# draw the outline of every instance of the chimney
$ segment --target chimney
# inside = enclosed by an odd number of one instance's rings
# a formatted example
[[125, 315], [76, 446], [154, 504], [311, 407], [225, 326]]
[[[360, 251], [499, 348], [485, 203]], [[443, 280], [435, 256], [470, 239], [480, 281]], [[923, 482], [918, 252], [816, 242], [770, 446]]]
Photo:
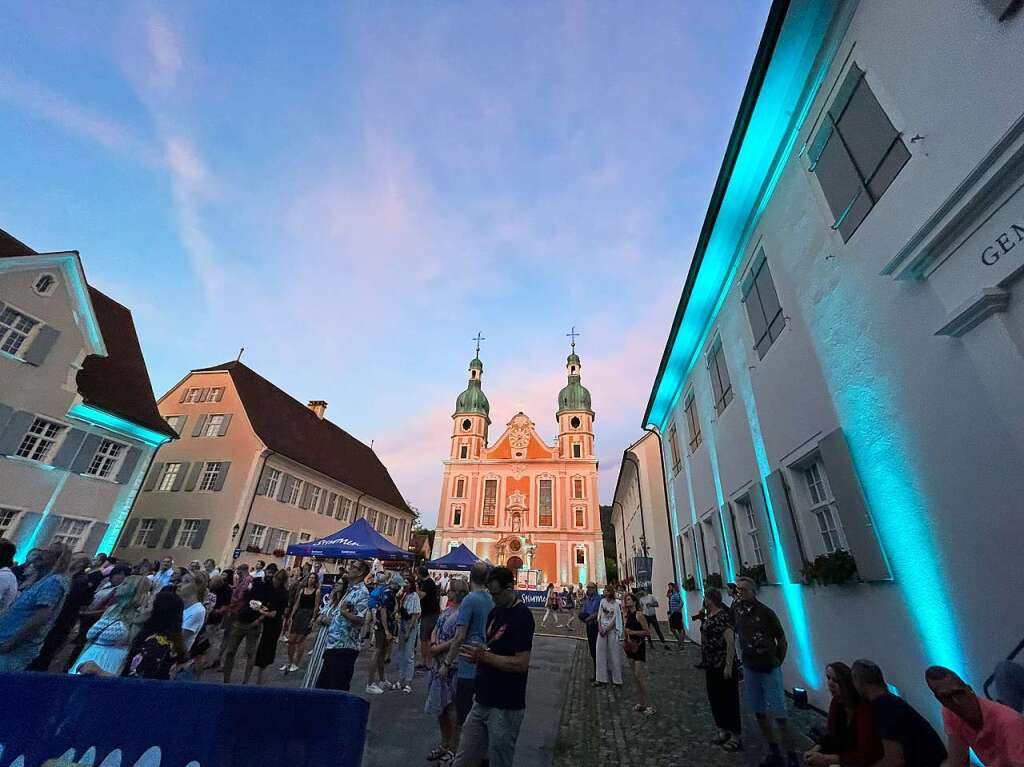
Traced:
[[321, 400], [313, 400], [308, 402], [308, 408], [316, 414], [319, 419], [324, 419], [325, 413], [328, 402]]

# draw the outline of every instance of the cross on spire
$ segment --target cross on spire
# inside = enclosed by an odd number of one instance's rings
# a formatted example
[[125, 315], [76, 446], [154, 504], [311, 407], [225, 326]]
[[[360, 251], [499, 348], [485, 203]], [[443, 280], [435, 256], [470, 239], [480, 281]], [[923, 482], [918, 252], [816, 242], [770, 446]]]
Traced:
[[480, 348], [480, 342], [487, 339], [481, 335], [483, 334], [479, 330], [476, 337], [472, 339], [476, 342], [476, 353], [475, 355], [478, 359]]
[[566, 334], [567, 337], [571, 337], [571, 346], [573, 353], [575, 350], [575, 338], [581, 335], [575, 331], [575, 326], [572, 326], [570, 334]]

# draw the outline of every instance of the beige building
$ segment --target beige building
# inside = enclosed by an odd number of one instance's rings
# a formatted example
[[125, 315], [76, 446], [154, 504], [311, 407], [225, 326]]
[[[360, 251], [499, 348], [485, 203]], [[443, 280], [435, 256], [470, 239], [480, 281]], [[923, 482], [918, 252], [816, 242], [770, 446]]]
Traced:
[[193, 371], [159, 400], [160, 413], [181, 437], [158, 454], [118, 545], [117, 554], [131, 559], [172, 557], [176, 562], [212, 558], [221, 566], [237, 560], [284, 563], [287, 545], [327, 536], [363, 516], [390, 541], [405, 548], [414, 517], [381, 461], [369, 447], [323, 417], [328, 404], [319, 400], [303, 405], [241, 362], [233, 362]]

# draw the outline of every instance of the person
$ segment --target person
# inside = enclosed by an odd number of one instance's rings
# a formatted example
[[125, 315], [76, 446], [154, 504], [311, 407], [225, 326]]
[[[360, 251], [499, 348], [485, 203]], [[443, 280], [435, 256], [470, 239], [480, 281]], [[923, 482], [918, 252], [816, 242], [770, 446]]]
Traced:
[[230, 605], [232, 593], [232, 584], [233, 572], [229, 569], [220, 572], [209, 579], [208, 591], [213, 595], [214, 600], [207, 617], [207, 626], [212, 628], [222, 626], [225, 615]]
[[221, 573], [220, 569], [216, 565], [215, 561], [211, 558], [204, 559], [203, 568], [209, 580], [215, 576]]
[[573, 630], [577, 621], [576, 610], [575, 588], [571, 586], [563, 588], [563, 592], [561, 598], [562, 606], [566, 609], [568, 617], [564, 626], [567, 630]]
[[111, 675], [120, 675], [128, 655], [131, 633], [145, 607], [152, 585], [148, 578], [134, 575], [124, 578], [114, 590], [114, 601], [91, 626], [86, 632], [84, 645], [80, 653], [73, 657], [69, 672], [75, 674], [80, 672], [81, 667], [89, 663], [94, 663], [104, 672]]
[[17, 548], [14, 543], [6, 539], [0, 538], [0, 614], [7, 610], [14, 602], [18, 594], [18, 585], [17, 578], [12, 569]]
[[[788, 642], [783, 628], [775, 612], [757, 599], [757, 584], [753, 579], [742, 576], [736, 579], [738, 603], [734, 610], [735, 631], [739, 642], [747, 697], [762, 736], [768, 747], [768, 753], [763, 763], [764, 767], [771, 767], [784, 764], [779, 742], [785, 750], [786, 767], [796, 767], [799, 763], [788, 721], [781, 666], [788, 651]], [[769, 713], [775, 719], [775, 727], [769, 717]], [[775, 737], [776, 727], [781, 738]]]
[[176, 592], [181, 598], [183, 602], [182, 635], [182, 645], [188, 656], [181, 660], [175, 674], [175, 679], [193, 681], [199, 679], [199, 672], [202, 668], [202, 657], [209, 648], [210, 643], [204, 631], [208, 615], [208, 608], [206, 603], [209, 581], [205, 571], [200, 568], [189, 572], [183, 579]]
[[37, 656], [29, 665], [27, 671], [48, 671], [53, 660], [64, 646], [78, 621], [81, 610], [91, 603], [99, 581], [93, 579], [86, 571], [92, 560], [86, 553], [73, 553], [67, 572], [70, 582], [67, 596]]
[[683, 632], [682, 597], [678, 586], [673, 582], [669, 582], [666, 596], [668, 600], [668, 623], [670, 632], [677, 641], [677, 649], [683, 650]]
[[396, 688], [407, 694], [412, 692], [411, 684], [415, 675], [415, 656], [419, 635], [419, 625], [421, 618], [421, 604], [415, 580], [408, 580], [405, 586], [399, 609], [399, 630], [398, 635], [399, 667], [399, 680]]
[[288, 596], [287, 585], [288, 575], [285, 570], [277, 570], [266, 584], [263, 592], [262, 623], [262, 630], [253, 665], [257, 668], [257, 684], [262, 684], [264, 670], [275, 661], [278, 640], [282, 631], [285, 614], [288, 604]]
[[623, 602], [626, 614], [624, 625], [624, 640], [623, 649], [630, 662], [630, 669], [639, 693], [640, 701], [634, 706], [634, 710], [647, 716], [655, 714], [655, 709], [650, 703], [645, 677], [646, 649], [644, 639], [649, 637], [650, 632], [645, 616], [640, 608], [639, 600], [635, 595], [627, 593]]
[[162, 561], [158, 570], [149, 576], [154, 585], [154, 590], [158, 591], [171, 584], [172, 579], [175, 574], [175, 569], [173, 565], [173, 559], [170, 557], [165, 557]]
[[462, 601], [459, 607], [456, 632], [444, 662], [450, 667], [456, 665], [456, 686], [455, 699], [456, 727], [462, 727], [472, 707], [476, 686], [477, 664], [468, 658], [461, 655], [461, 649], [464, 644], [475, 645], [486, 642], [487, 630], [487, 620], [494, 605], [493, 599], [487, 589], [487, 580], [490, 568], [486, 562], [478, 561], [472, 565], [469, 574], [469, 584], [470, 592]]
[[366, 690], [368, 694], [381, 694], [392, 687], [386, 679], [386, 668], [391, 661], [391, 650], [397, 628], [395, 604], [396, 605], [395, 591], [389, 582], [387, 573], [382, 570], [375, 575], [376, 586], [369, 598], [368, 609], [373, 625], [373, 652]]
[[315, 576], [310, 575], [299, 586], [294, 598], [288, 618], [289, 629], [288, 640], [288, 662], [279, 669], [287, 673], [298, 671], [303, 658], [306, 642], [318, 613], [320, 601], [319, 595], [320, 587]]
[[728, 752], [742, 751], [740, 709], [735, 637], [731, 611], [725, 608], [719, 590], [709, 588], [705, 593], [703, 608], [707, 616], [701, 628], [701, 666], [705, 673], [706, 692], [713, 719], [718, 731], [712, 742]]
[[528, 676], [535, 626], [533, 615], [519, 597], [515, 589], [515, 576], [508, 568], [499, 566], [492, 569], [487, 576], [487, 588], [495, 604], [488, 617], [484, 642], [467, 643], [460, 648], [460, 655], [478, 665], [473, 706], [463, 726], [454, 765], [460, 767], [479, 764], [486, 757], [491, 767], [512, 767], [516, 743], [525, 713]]
[[591, 582], [587, 584], [584, 598], [580, 600], [582, 608], [579, 615], [581, 621], [584, 625], [586, 631], [589, 650], [596, 673], [596, 649], [598, 634], [597, 620], [602, 599], [598, 591], [596, 583]]
[[1012, 709], [1000, 703], [979, 697], [963, 679], [949, 668], [933, 666], [926, 670], [925, 679], [931, 691], [942, 707], [943, 726], [946, 734], [948, 758], [943, 767], [968, 767], [972, 750], [986, 767], [1019, 767], [1024, 764], [1024, 717]]
[[617, 687], [622, 687], [622, 654], [619, 642], [623, 634], [623, 622], [621, 610], [612, 585], [607, 583], [604, 592], [604, 597], [600, 604], [597, 621], [598, 633], [596, 651], [596, 662], [594, 687], [604, 686], [610, 681]]
[[[254, 667], [256, 651], [262, 629], [264, 596], [267, 585], [264, 579], [254, 579], [250, 578], [236, 585], [236, 594], [241, 587], [244, 598], [237, 613], [233, 617], [230, 631], [226, 634], [222, 648], [222, 671], [224, 683], [230, 683], [236, 655], [240, 645], [244, 640], [246, 660], [243, 676], [243, 685], [248, 684]], [[244, 591], [245, 582], [249, 582], [248, 591]]]
[[541, 627], [547, 624], [548, 618], [553, 616], [555, 628], [559, 628], [558, 617], [558, 600], [553, 583], [549, 583], [546, 590], [545, 605], [545, 612], [541, 622]]
[[421, 663], [420, 668], [425, 670], [432, 666], [432, 658], [430, 653], [432, 632], [440, 614], [440, 603], [439, 590], [436, 582], [431, 578], [427, 567], [421, 566], [418, 570], [417, 588], [421, 610], [420, 627], [420, 647]]
[[[661, 629], [660, 624], [657, 618], [657, 610], [659, 603], [653, 593], [647, 592], [642, 589], [638, 591], [639, 601], [648, 626], [656, 632], [665, 650], [669, 649]], [[654, 646], [653, 638], [648, 631], [647, 641], [652, 650]]]
[[360, 560], [352, 560], [345, 572], [344, 579], [348, 588], [334, 605], [320, 619], [328, 628], [323, 655], [323, 664], [315, 684], [316, 688], [349, 691], [360, 644], [360, 632], [368, 612], [369, 593], [363, 582], [369, 571], [368, 563]]
[[849, 765], [853, 767], [870, 767], [878, 763], [884, 756], [872, 705], [858, 694], [853, 682], [852, 672], [844, 662], [834, 662], [826, 665], [826, 680], [831, 697], [825, 733], [818, 743], [803, 755], [804, 764], [814, 767], [828, 767], [832, 765]]
[[[94, 594], [91, 603], [79, 612], [78, 630], [67, 658], [67, 665], [65, 670], [70, 671], [72, 665], [80, 655], [88, 641], [88, 632], [92, 627], [115, 602], [117, 588], [131, 575], [131, 568], [123, 564], [116, 564], [111, 567], [105, 577], [100, 581]], [[151, 585], [148, 579], [144, 579], [147, 586]]]
[[442, 743], [427, 756], [428, 761], [450, 762], [454, 757], [460, 734], [460, 728], [456, 721], [455, 698], [457, 673], [455, 668], [445, 660], [457, 633], [459, 606], [468, 592], [468, 584], [462, 579], [449, 580], [447, 593], [448, 599], [444, 610], [439, 617], [431, 638], [430, 655], [433, 662], [429, 673], [427, 685], [427, 696], [424, 708], [425, 713], [437, 718]]
[[0, 617], [0, 673], [22, 671], [36, 658], [50, 630], [56, 621], [69, 591], [70, 581], [67, 574], [72, 555], [70, 548], [61, 543], [54, 543], [34, 556], [23, 580], [28, 584], [15, 601]]
[[265, 562], [262, 560], [258, 560], [251, 570], [251, 575], [254, 580], [261, 580], [265, 578], [266, 574], [265, 570], [266, 566]]
[[184, 647], [182, 633], [184, 603], [180, 596], [173, 591], [161, 590], [153, 598], [152, 611], [135, 638], [128, 653], [128, 662], [122, 675], [140, 678], [167, 680], [172, 678], [178, 663], [187, 659], [187, 652]]
[[243, 563], [238, 565], [234, 573], [231, 585], [232, 590], [230, 600], [227, 609], [223, 612], [222, 629], [222, 639], [217, 659], [211, 664], [212, 669], [221, 666], [234, 625], [240, 612], [249, 599], [249, 593], [253, 584], [253, 580], [249, 573], [249, 568], [247, 564]]
[[854, 685], [858, 694], [871, 703], [882, 744], [884, 756], [877, 764], [883, 767], [902, 765], [909, 767], [940, 767], [948, 755], [940, 737], [924, 717], [902, 698], [890, 693], [881, 669], [872, 661], [862, 659], [854, 662], [851, 669]]

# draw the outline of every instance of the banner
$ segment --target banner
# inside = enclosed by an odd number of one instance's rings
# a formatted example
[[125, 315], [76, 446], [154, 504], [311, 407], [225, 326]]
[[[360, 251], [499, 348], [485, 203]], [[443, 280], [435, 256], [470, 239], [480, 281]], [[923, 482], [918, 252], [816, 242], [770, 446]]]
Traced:
[[634, 569], [635, 587], [650, 593], [652, 585], [653, 559], [649, 557], [642, 557], [638, 556], [634, 558]]

